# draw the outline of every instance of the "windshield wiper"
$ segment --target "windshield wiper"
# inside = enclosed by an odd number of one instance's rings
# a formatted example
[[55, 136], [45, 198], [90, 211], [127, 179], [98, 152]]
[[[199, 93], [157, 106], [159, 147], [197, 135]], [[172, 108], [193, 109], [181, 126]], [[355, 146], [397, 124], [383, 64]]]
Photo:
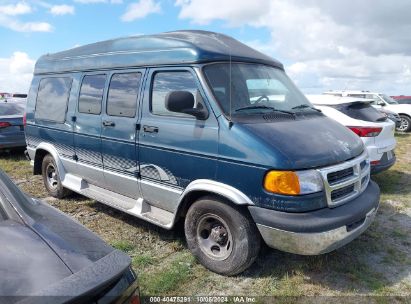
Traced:
[[243, 111], [253, 109], [268, 109], [272, 111], [277, 112], [283, 113], [291, 115], [295, 115], [295, 113], [290, 111], [282, 110], [278, 109], [274, 107], [267, 106], [261, 105], [257, 105], [255, 106], [249, 106], [236, 109], [235, 112]]
[[314, 110], [318, 112], [322, 112], [321, 110], [306, 104], [301, 104], [292, 108], [293, 110], [296, 109], [301, 109], [308, 108]]

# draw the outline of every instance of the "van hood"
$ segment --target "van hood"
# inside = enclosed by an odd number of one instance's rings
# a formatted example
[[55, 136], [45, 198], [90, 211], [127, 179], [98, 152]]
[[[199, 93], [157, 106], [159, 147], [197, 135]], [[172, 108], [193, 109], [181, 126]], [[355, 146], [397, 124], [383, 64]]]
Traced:
[[248, 159], [254, 158], [255, 161], [262, 165], [279, 169], [305, 169], [323, 167], [340, 163], [358, 156], [364, 151], [364, 146], [360, 138], [344, 126], [333, 120], [322, 115], [318, 116], [309, 117], [302, 117], [292, 120], [268, 122], [244, 123], [234, 124], [237, 128], [241, 129], [240, 133], [246, 133], [249, 137], [251, 142], [255, 142], [249, 146], [255, 151], [252, 156], [248, 153]]
[[391, 104], [381, 108], [386, 109], [392, 111], [398, 114], [403, 113], [411, 116], [411, 105], [407, 104]]

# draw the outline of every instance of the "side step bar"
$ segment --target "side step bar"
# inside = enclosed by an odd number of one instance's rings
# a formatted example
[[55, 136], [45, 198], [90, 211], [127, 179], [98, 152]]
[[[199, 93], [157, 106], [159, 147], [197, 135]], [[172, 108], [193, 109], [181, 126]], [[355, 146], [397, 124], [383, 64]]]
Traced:
[[109, 206], [137, 217], [169, 230], [173, 227], [175, 216], [175, 214], [160, 208], [151, 205], [146, 201], [141, 198], [135, 199], [121, 195], [111, 191], [88, 183], [83, 179], [71, 174], [66, 174], [64, 180], [62, 182], [63, 186], [73, 191], [90, 198], [105, 204]]

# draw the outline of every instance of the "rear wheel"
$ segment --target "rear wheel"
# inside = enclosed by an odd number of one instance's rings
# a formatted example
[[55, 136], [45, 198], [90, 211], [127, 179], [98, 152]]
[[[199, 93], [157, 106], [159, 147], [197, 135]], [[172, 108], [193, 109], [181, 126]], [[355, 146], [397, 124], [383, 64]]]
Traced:
[[247, 269], [254, 261], [258, 255], [260, 247], [260, 235], [254, 223], [248, 214], [236, 208], [234, 208], [222, 201], [213, 197], [206, 197], [197, 201], [190, 207], [185, 220], [185, 233], [189, 249], [202, 265], [214, 272], [226, 275], [235, 275]]
[[57, 166], [53, 157], [49, 154], [43, 158], [42, 165], [42, 171], [43, 181], [46, 189], [51, 196], [58, 198], [62, 198], [69, 194], [71, 191], [63, 187], [61, 183], [60, 177], [58, 171]]
[[405, 132], [411, 131], [411, 118], [408, 116], [404, 115], [400, 115], [401, 122], [399, 127], [397, 129], [398, 131]]

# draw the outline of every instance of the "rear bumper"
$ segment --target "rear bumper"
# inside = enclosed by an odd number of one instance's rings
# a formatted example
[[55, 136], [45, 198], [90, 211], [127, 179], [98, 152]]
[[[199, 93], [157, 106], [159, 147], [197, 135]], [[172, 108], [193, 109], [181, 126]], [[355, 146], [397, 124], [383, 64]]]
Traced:
[[22, 148], [26, 146], [26, 142], [23, 140], [24, 141], [4, 142], [0, 141], [0, 149], [20, 148]]
[[379, 204], [379, 188], [374, 182], [370, 181], [370, 183], [365, 191], [359, 196], [350, 202], [335, 208], [325, 208], [311, 212], [301, 213], [287, 213], [251, 206], [249, 208], [251, 214], [257, 225], [262, 237], [268, 246], [273, 248], [292, 253], [304, 255], [316, 255], [326, 253], [334, 250], [348, 243], [357, 237], [369, 227], [375, 217]]
[[395, 164], [396, 160], [396, 157], [393, 150], [393, 157], [390, 159], [388, 159], [387, 154], [387, 152], [384, 153], [380, 160], [378, 164], [371, 164], [371, 174], [375, 174], [386, 170], [388, 169]]
[[22, 134], [4, 134], [0, 135], [0, 149], [11, 148], [25, 147], [26, 145], [26, 143], [24, 133], [20, 133]]

